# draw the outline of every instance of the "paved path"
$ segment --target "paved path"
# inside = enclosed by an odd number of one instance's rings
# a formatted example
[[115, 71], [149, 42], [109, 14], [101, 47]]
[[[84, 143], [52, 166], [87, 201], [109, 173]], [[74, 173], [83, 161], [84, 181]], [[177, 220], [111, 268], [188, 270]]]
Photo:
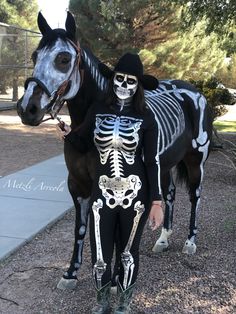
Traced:
[[5, 101], [1, 100], [0, 103], [0, 111], [15, 109], [16, 107], [16, 102], [10, 101]]
[[29, 241], [40, 231], [53, 222], [58, 219], [73, 206], [72, 200], [67, 188], [67, 171], [63, 154], [40, 163], [7, 176], [0, 178], [0, 259], [5, 258], [22, 245]]

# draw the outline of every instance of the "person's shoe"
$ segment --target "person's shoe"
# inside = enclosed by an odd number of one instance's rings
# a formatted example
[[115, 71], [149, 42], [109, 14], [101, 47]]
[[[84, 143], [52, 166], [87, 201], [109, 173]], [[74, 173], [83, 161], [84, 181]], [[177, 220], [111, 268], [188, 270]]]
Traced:
[[93, 308], [91, 313], [94, 314], [109, 314], [111, 310], [110, 305], [110, 292], [111, 284], [110, 282], [108, 283], [100, 289], [96, 289], [97, 295], [97, 304]]
[[121, 285], [119, 281], [117, 281], [117, 290], [119, 301], [118, 300], [118, 305], [115, 310], [114, 313], [115, 314], [129, 314], [130, 312], [130, 304], [132, 297], [133, 292], [135, 284], [132, 285], [125, 290], [123, 290]]

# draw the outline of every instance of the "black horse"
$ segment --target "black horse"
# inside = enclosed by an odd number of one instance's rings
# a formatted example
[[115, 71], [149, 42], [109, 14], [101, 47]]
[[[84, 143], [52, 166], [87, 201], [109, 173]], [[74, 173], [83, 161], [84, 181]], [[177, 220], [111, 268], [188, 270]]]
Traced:
[[[172, 232], [173, 208], [175, 196], [175, 187], [172, 174], [172, 168], [176, 166], [178, 174], [186, 183], [188, 187], [191, 205], [191, 212], [189, 234], [183, 248], [183, 253], [192, 254], [196, 252], [196, 235], [197, 231], [196, 218], [199, 206], [204, 169], [204, 164], [208, 156], [211, 141], [212, 127], [211, 112], [204, 97], [191, 85], [181, 80], [170, 80], [168, 81], [160, 81], [158, 89], [151, 91], [145, 91], [146, 102], [154, 114], [160, 130], [157, 138], [160, 156], [161, 182], [163, 197], [165, 204], [165, 214], [164, 223], [160, 237], [153, 248], [153, 252], [161, 252], [169, 247], [168, 238]], [[78, 128], [83, 121], [89, 106], [106, 90], [108, 82], [100, 73], [98, 65], [100, 61], [87, 49], [79, 47], [75, 37], [76, 29], [75, 21], [72, 15], [68, 11], [64, 29], [56, 29], [52, 30], [40, 12], [38, 16], [38, 26], [43, 36], [39, 43], [38, 47], [32, 55], [35, 67], [32, 76], [26, 80], [24, 96], [17, 103], [18, 113], [24, 124], [36, 126], [43, 122], [45, 114], [50, 114], [52, 118], [56, 118], [59, 111], [65, 101], [67, 101], [71, 122], [72, 129]], [[82, 262], [82, 251], [87, 226], [88, 210], [88, 203], [93, 181], [94, 165], [92, 152], [85, 155], [81, 154], [72, 147], [70, 143], [66, 143], [64, 149], [65, 158], [69, 173], [68, 178], [68, 187], [74, 202], [76, 212], [74, 249], [69, 268], [64, 274], [59, 284], [59, 288], [74, 288], [77, 281], [77, 272]]]

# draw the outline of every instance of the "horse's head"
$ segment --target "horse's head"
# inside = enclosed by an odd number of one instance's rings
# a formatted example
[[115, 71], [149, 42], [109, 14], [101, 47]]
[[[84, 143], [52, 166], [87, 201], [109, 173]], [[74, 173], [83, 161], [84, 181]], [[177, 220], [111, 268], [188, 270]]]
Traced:
[[38, 14], [38, 26], [42, 36], [37, 49], [33, 52], [32, 57], [34, 64], [34, 68], [32, 76], [25, 81], [25, 92], [22, 98], [18, 101], [17, 106], [18, 113], [24, 124], [35, 126], [40, 124], [43, 120], [46, 113], [52, 114], [59, 109], [63, 101], [73, 98], [79, 90], [81, 80], [79, 68], [80, 54], [80, 49], [76, 44], [76, 26], [75, 21], [71, 13], [67, 11], [67, 16], [65, 24], [65, 29], [51, 29], [47, 22], [41, 13]]

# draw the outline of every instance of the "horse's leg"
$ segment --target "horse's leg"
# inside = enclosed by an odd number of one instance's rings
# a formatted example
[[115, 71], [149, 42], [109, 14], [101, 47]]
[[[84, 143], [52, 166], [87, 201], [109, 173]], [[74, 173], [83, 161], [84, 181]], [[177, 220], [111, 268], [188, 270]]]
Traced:
[[165, 206], [164, 221], [163, 226], [160, 237], [159, 237], [154, 246], [152, 250], [153, 252], [157, 253], [165, 251], [168, 248], [169, 244], [168, 239], [172, 233], [173, 213], [174, 208], [175, 192], [175, 187], [171, 171], [165, 174], [161, 179], [162, 185], [162, 189], [163, 197], [165, 202]]
[[68, 180], [68, 187], [72, 197], [75, 207], [76, 215], [75, 220], [74, 243], [74, 247], [72, 256], [69, 267], [59, 282], [56, 288], [63, 289], [74, 289], [77, 284], [77, 273], [82, 263], [82, 256], [83, 250], [84, 240], [86, 233], [88, 216], [89, 208], [89, 198], [85, 199], [78, 197], [78, 189], [73, 181]]
[[187, 168], [188, 176], [189, 194], [191, 205], [191, 209], [190, 222], [188, 239], [185, 242], [182, 252], [188, 254], [194, 254], [197, 248], [196, 244], [197, 226], [197, 221], [199, 210], [201, 190], [202, 183], [203, 177], [203, 167], [208, 155], [208, 150], [206, 154], [206, 151], [202, 152], [198, 150], [194, 150], [192, 153], [188, 153], [184, 158], [184, 162]]

